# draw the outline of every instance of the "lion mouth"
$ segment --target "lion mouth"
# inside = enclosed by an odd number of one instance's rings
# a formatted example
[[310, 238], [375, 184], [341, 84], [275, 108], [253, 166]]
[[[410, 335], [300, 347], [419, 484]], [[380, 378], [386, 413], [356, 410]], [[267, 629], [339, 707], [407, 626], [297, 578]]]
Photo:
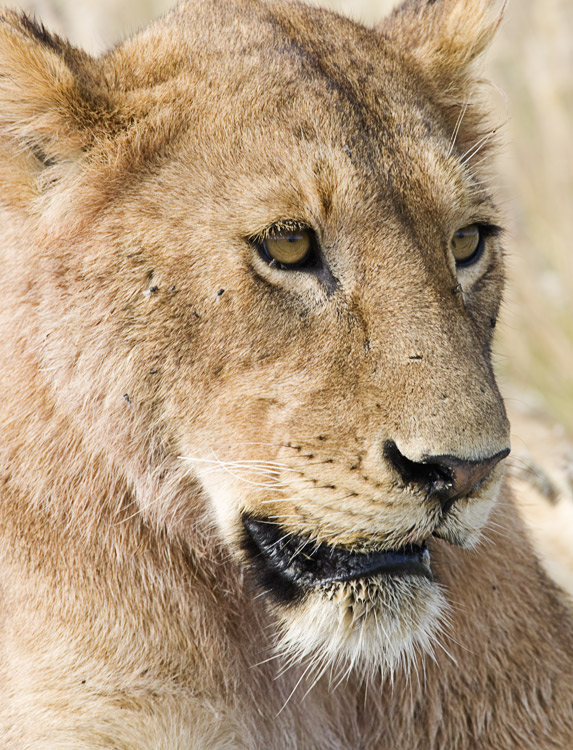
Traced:
[[429, 552], [425, 545], [409, 545], [399, 549], [385, 551], [359, 552], [345, 548], [316, 543], [307, 537], [289, 533], [272, 521], [257, 519], [244, 514], [242, 520], [245, 531], [243, 546], [263, 588], [283, 599], [292, 599], [300, 588], [325, 586], [336, 583], [383, 575], [396, 577], [413, 576], [432, 580]]

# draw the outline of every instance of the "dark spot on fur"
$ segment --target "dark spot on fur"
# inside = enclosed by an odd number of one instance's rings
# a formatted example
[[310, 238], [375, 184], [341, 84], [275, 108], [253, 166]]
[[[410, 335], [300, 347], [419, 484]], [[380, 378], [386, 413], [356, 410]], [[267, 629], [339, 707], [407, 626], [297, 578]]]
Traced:
[[387, 173], [386, 180], [387, 186], [391, 192], [392, 190], [393, 192], [393, 183], [392, 170], [392, 166], [390, 166]]
[[47, 155], [42, 148], [37, 145], [32, 143], [29, 147], [31, 151], [34, 156], [43, 166], [47, 168], [53, 166], [58, 162], [53, 158]]
[[411, 355], [413, 356], [409, 356], [409, 360], [422, 360], [423, 358], [423, 356], [421, 355]]
[[313, 459], [315, 457], [313, 453], [308, 453], [310, 454], [306, 454], [306, 457], [309, 459]]
[[296, 127], [292, 130], [299, 140], [303, 140], [309, 142], [316, 142], [317, 138], [317, 134], [316, 127], [314, 123], [307, 120], [296, 124]]
[[123, 394], [123, 397], [126, 402], [126, 403], [131, 404], [131, 399], [128, 393], [124, 393], [126, 394]]
[[176, 286], [174, 285], [173, 284], [170, 288], [170, 291], [173, 292], [176, 290]]
[[318, 438], [319, 441], [325, 441], [327, 438], [324, 436], [323, 435], [319, 435]]
[[200, 317], [198, 313], [194, 310], [193, 309], [193, 314], [195, 318], [199, 319]]
[[454, 295], [457, 295], [462, 293], [463, 292], [463, 288], [461, 284], [457, 284], [452, 290]]
[[154, 294], [158, 292], [159, 291], [159, 287], [155, 285], [154, 285], [149, 288], [149, 292], [152, 294]]
[[492, 317], [490, 320], [490, 328], [493, 329], [495, 328], [497, 323], [497, 319], [496, 317]]
[[217, 293], [217, 297], [221, 297], [224, 294], [225, 290], [226, 289], [220, 288]]
[[62, 51], [62, 44], [58, 37], [48, 32], [44, 25], [28, 16], [27, 14], [22, 14], [20, 17], [20, 22], [23, 29], [32, 37], [42, 45], [60, 54]]
[[149, 374], [157, 374], [158, 370], [155, 368], [154, 368], [149, 371]]
[[333, 458], [329, 458], [324, 461], [324, 463], [329, 464], [335, 463]]

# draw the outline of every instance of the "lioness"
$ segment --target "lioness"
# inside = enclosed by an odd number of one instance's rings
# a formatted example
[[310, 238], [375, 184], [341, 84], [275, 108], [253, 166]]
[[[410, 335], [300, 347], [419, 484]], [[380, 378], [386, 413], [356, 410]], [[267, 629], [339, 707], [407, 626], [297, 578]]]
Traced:
[[257, 0], [192, 0], [99, 59], [92, 59], [28, 18], [5, 10], [0, 16], [0, 99], [2, 255], [0, 585], [1, 596], [0, 733], [2, 749], [21, 750], [335, 749], [571, 748], [573, 740], [573, 623], [561, 595], [540, 570], [501, 476], [509, 448], [508, 423], [491, 368], [490, 347], [503, 285], [501, 217], [486, 176], [494, 136], [473, 67], [499, 23], [499, 9], [486, 0], [409, 0], [375, 31], [300, 3]]

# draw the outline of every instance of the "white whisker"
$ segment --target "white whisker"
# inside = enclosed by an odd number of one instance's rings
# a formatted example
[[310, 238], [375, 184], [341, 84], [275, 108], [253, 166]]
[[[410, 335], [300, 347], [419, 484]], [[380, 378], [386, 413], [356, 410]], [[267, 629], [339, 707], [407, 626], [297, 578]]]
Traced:
[[450, 146], [448, 151], [447, 156], [450, 157], [453, 151], [461, 125], [464, 116], [466, 112], [470, 102], [465, 102], [461, 110], [456, 122], [452, 136], [450, 142]]
[[480, 138], [475, 145], [467, 150], [460, 158], [460, 162], [463, 166], [484, 147], [489, 139], [495, 135], [498, 129], [493, 129]]

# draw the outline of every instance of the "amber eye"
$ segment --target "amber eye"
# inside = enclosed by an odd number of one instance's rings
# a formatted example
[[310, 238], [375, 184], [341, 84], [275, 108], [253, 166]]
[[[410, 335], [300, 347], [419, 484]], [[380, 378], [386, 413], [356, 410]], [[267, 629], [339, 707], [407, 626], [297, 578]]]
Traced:
[[457, 265], [462, 266], [469, 265], [478, 260], [481, 254], [483, 243], [480, 228], [477, 224], [472, 224], [458, 230], [453, 236], [451, 241], [452, 251], [454, 257]]
[[303, 229], [299, 229], [291, 231], [287, 230], [283, 231], [278, 231], [266, 237], [262, 243], [262, 248], [266, 257], [270, 262], [275, 261], [279, 264], [289, 267], [297, 266], [308, 260], [312, 252], [313, 243], [311, 230]]

